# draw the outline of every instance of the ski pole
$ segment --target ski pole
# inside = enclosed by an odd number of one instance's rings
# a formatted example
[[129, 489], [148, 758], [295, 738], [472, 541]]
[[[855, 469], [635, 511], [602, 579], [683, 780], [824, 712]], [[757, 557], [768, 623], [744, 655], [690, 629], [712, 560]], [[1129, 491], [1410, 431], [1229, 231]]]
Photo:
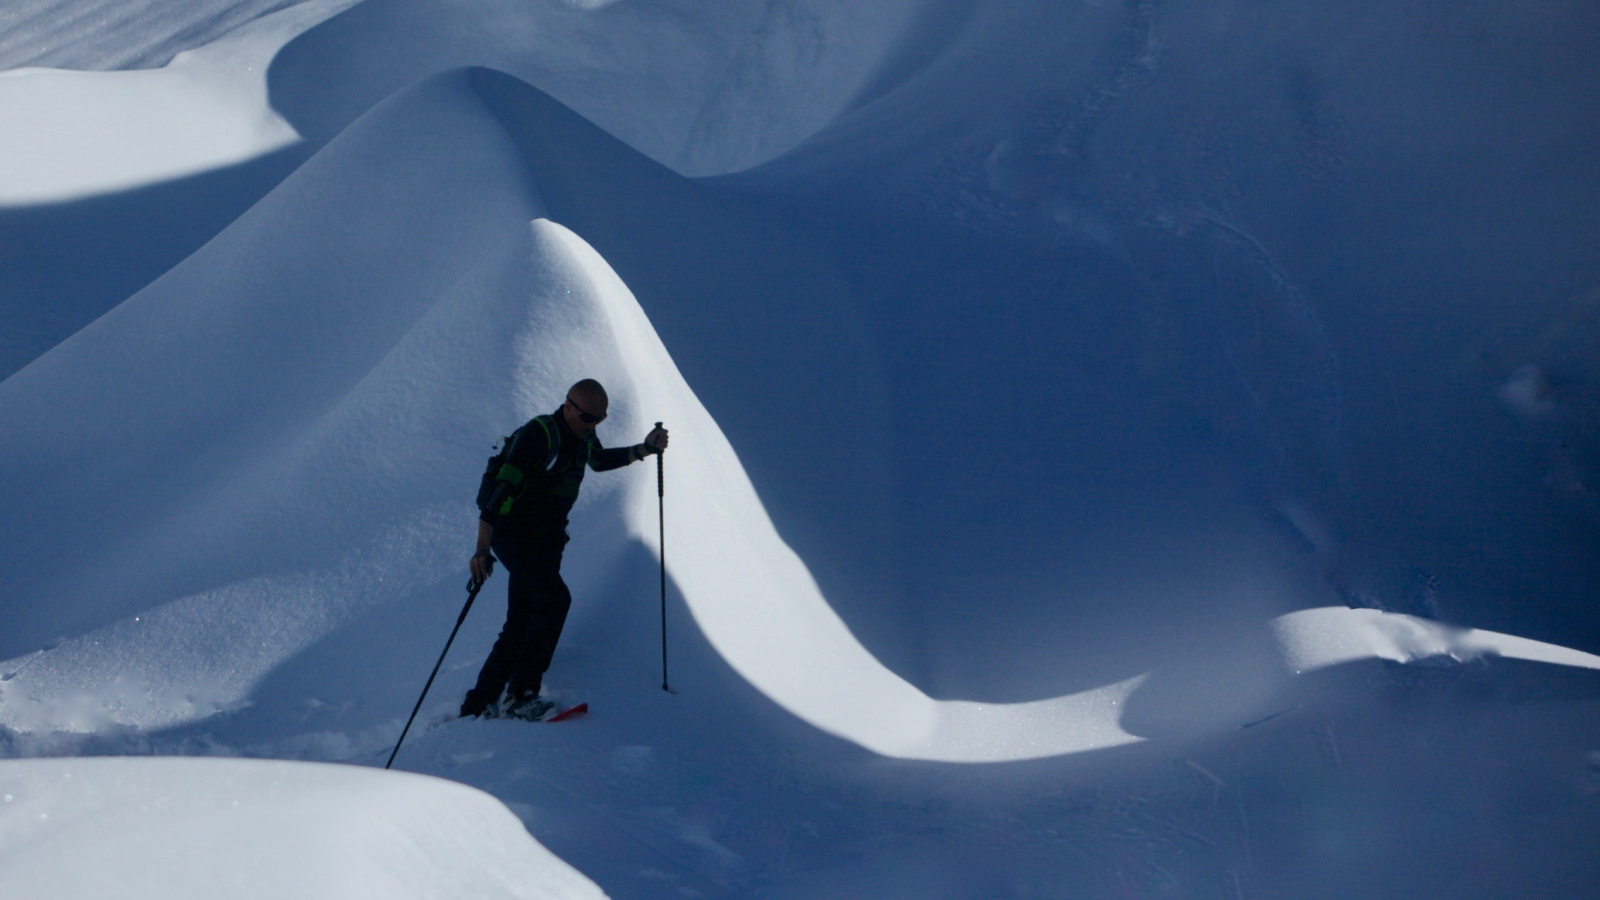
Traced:
[[[662, 687], [665, 692], [673, 693], [669, 685], [668, 672], [668, 658], [666, 606], [665, 540], [664, 535], [664, 449], [657, 451], [659, 540], [660, 574], [660, 612], [661, 620], [663, 679]], [[656, 428], [661, 429], [662, 423], [657, 421]]]
[[444, 660], [453, 641], [469, 612], [474, 601], [484, 582], [469, 581], [466, 587], [468, 594], [466, 602], [445, 645], [444, 649], [430, 674], [419, 698], [384, 768], [389, 770]]

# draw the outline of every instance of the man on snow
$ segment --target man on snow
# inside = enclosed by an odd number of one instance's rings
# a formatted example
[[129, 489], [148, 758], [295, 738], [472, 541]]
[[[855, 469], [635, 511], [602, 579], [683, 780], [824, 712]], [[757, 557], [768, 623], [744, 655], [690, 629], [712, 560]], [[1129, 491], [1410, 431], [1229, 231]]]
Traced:
[[608, 396], [599, 382], [586, 378], [570, 387], [564, 404], [554, 413], [535, 417], [514, 435], [487, 499], [482, 502], [476, 551], [469, 564], [474, 585], [481, 585], [490, 575], [496, 558], [504, 564], [509, 576], [507, 619], [473, 689], [468, 692], [461, 707], [461, 716], [499, 716], [540, 720], [553, 705], [539, 698], [542, 677], [549, 665], [571, 603], [571, 595], [560, 574], [568, 514], [577, 497], [586, 466], [600, 472], [615, 469], [666, 449], [668, 432], [658, 426], [639, 445], [605, 450], [595, 436], [596, 426], [607, 416]]

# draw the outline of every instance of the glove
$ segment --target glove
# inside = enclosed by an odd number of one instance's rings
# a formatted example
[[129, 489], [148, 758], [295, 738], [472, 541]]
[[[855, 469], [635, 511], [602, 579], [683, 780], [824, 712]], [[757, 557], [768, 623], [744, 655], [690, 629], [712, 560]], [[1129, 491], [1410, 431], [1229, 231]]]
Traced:
[[646, 437], [643, 443], [643, 454], [653, 454], [662, 452], [667, 447], [669, 439], [668, 430], [658, 425]]

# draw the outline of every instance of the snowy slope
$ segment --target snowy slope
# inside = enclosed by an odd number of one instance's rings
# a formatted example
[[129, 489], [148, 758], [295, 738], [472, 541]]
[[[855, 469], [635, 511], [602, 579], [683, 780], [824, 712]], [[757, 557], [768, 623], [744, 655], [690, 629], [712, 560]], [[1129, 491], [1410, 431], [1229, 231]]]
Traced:
[[527, 3], [507, 0], [440, 5], [416, 0], [370, 0], [290, 44], [274, 63], [270, 81], [276, 107], [312, 141], [330, 137], [384, 96], [435, 73], [466, 65], [500, 69], [536, 86], [652, 158], [690, 175], [733, 171], [770, 159], [817, 131], [850, 105], [860, 88], [893, 59], [903, 41], [913, 39], [928, 3], [906, 0], [861, 4], [808, 0], [702, 3], [673, 0]]
[[[910, 4], [849, 5], [657, 2], [595, 3], [385, 4], [334, 18], [280, 55], [282, 41], [350, 4], [344, 2], [299, 4], [248, 23], [241, 20], [281, 6], [206, 0], [158, 5], [118, 0], [101, 4], [9, 3], [3, 11], [12, 64], [73, 69], [165, 64], [147, 72], [86, 72], [26, 68], [0, 76], [0, 105], [10, 126], [0, 136], [0, 204], [32, 204], [0, 212], [0, 376], [11, 373], [192, 253], [308, 156], [298, 137], [318, 146], [375, 103], [410, 84], [453, 67], [488, 64], [512, 71], [565, 99], [663, 160], [698, 171], [735, 168], [776, 155], [827, 123], [894, 48], [915, 12]], [[37, 205], [69, 197], [85, 197], [80, 207]], [[276, 81], [268, 109], [263, 79]], [[175, 50], [188, 51], [169, 65], [165, 57]]]
[[347, 767], [266, 761], [146, 759], [9, 760], [0, 764], [0, 891], [11, 897], [119, 897], [131, 900], [176, 900], [180, 898], [430, 898], [603, 898], [595, 885], [533, 841], [510, 811], [489, 795], [441, 779]]
[[300, 135], [271, 109], [266, 91], [266, 70], [279, 49], [292, 38], [350, 6], [352, 0], [302, 4], [253, 21], [200, 48], [182, 52], [161, 69], [100, 74], [26, 67], [0, 73], [0, 115], [9, 125], [0, 138], [0, 207], [22, 206], [82, 198], [173, 179], [254, 159], [296, 142]]
[[[648, 415], [676, 422], [688, 452], [674, 469], [674, 493], [690, 499], [673, 520], [684, 541], [668, 568], [713, 648], [767, 696], [810, 723], [890, 756], [968, 761], [1034, 758], [1130, 743], [1119, 708], [1148, 673], [1018, 705], [933, 700], [885, 667], [846, 629], [800, 561], [778, 536], [726, 439], [683, 380], [624, 283], [572, 232], [530, 220], [545, 211], [539, 198], [606, 175], [651, 170], [583, 123], [548, 121], [567, 141], [520, 146], [549, 100], [488, 73], [457, 72], [395, 96], [343, 135], [216, 240], [160, 281], [3, 383], [0, 406], [16, 437], [7, 444], [8, 503], [35, 523], [6, 549], [6, 581], [14, 586], [10, 640], [21, 673], [7, 685], [7, 723], [30, 732], [169, 727], [247, 702], [260, 680], [365, 613], [451, 582], [474, 464], [473, 444], [502, 421], [524, 419], [586, 372], [610, 384], [622, 412], [607, 429], [641, 434]], [[1227, 671], [1208, 707], [1212, 727], [1260, 714], [1279, 687], [1264, 622], [1257, 632], [1218, 630], [1184, 662]], [[653, 505], [647, 483], [636, 476], [594, 516], [610, 540], [585, 564], [602, 569], [634, 539], [653, 545]], [[29, 562], [66, 543], [85, 548], [68, 573], [34, 571]], [[635, 215], [665, 218], [672, 204], [636, 185]], [[47, 473], [64, 459], [80, 475], [65, 501]], [[15, 652], [74, 631], [82, 634], [32, 661]], [[1163, 734], [1164, 690], [1145, 691], [1152, 730]], [[1255, 590], [1293, 597], [1294, 584], [1261, 578]], [[486, 331], [506, 320], [527, 323], [521, 337]], [[245, 653], [231, 645], [239, 632], [256, 635]], [[108, 432], [129, 435], [111, 445], [95, 438]], [[724, 246], [733, 236], [711, 233], [706, 242]], [[271, 257], [255, 252], [273, 234]], [[392, 184], [427, 186], [394, 194]]]
[[[4, 383], [6, 417], [19, 427], [5, 448], [12, 471], [37, 474], [7, 481], [8, 506], [43, 511], [55, 505], [43, 475], [75, 452], [99, 501], [82, 492], [52, 525], [40, 520], [6, 549], [12, 596], [44, 615], [7, 631], [9, 640], [35, 641], [119, 622], [164, 607], [191, 663], [175, 666], [161, 655], [147, 657], [151, 678], [209, 668], [232, 695], [322, 633], [333, 609], [358, 610], [388, 575], [422, 587], [442, 578], [447, 559], [428, 535], [453, 534], [467, 487], [478, 446], [511, 412], [512, 395], [480, 391], [499, 359], [483, 347], [510, 347], [510, 337], [492, 338], [494, 323], [516, 314], [496, 307], [521, 300], [513, 275], [527, 265], [527, 226], [535, 211], [524, 192], [513, 154], [481, 107], [454, 107], [455, 93], [437, 87], [416, 91], [413, 105], [432, 113], [349, 134], [344, 143], [364, 171], [365, 194], [328, 189], [344, 178], [337, 154], [326, 154], [297, 173], [228, 232], [158, 282]], [[48, 544], [65, 541], [85, 549], [66, 582], [25, 562]], [[294, 252], [255, 253], [272, 235], [305, 234]], [[252, 641], [252, 657], [238, 658], [231, 646], [240, 629], [278, 638]], [[76, 383], [102, 401], [61, 403], [58, 392]], [[405, 215], [375, 201], [395, 183], [422, 189], [387, 194], [405, 205]], [[47, 596], [93, 596], [87, 606], [48, 603]], [[137, 564], [170, 553], [186, 561], [174, 567]], [[298, 599], [283, 609], [261, 602], [264, 593]], [[408, 448], [404, 457], [372, 456], [384, 444]], [[417, 414], [425, 408], [453, 411], [445, 422]], [[285, 392], [279, 376], [292, 370], [300, 387]], [[414, 546], [426, 549], [396, 557], [380, 548]], [[351, 594], [340, 586], [352, 576], [369, 586]], [[482, 392], [482, 404], [463, 407], [458, 398]], [[383, 572], [362, 572], [362, 557], [374, 558]], [[118, 433], [115, 452], [94, 436]], [[151, 711], [148, 725], [182, 714]], [[396, 253], [415, 262], [411, 270], [391, 263]], [[449, 376], [419, 378], [412, 365]], [[309, 222], [323, 222], [323, 233], [304, 233]], [[317, 571], [336, 579], [318, 586]], [[168, 696], [157, 689], [152, 711]], [[173, 455], [173, 440], [190, 449]]]
[[[560, 695], [594, 701], [592, 718], [565, 730], [445, 720], [493, 637], [498, 581], [464, 630], [401, 764], [479, 785], [509, 802], [532, 832], [617, 895], [838, 896], [1218, 895], [1253, 896], [1582, 895], [1600, 879], [1592, 864], [1594, 656], [1585, 497], [1550, 497], [1536, 451], [1550, 437], [1495, 421], [1491, 387], [1460, 373], [1460, 347], [1594, 276], [1576, 235], [1595, 185], [1581, 166], [1591, 68], [1575, 9], [1518, 17], [1485, 7], [1446, 28], [1407, 6], [1370, 21], [1343, 7], [1260, 10], [1086, 3], [1041, 11], [936, 2], [862, 12], [832, 4], [475, 4], [469, 9], [371, 1], [306, 33], [273, 59], [272, 106], [317, 152], [292, 173], [199, 184], [197, 210], [257, 204], [202, 247], [131, 298], [0, 383], [0, 535], [0, 718], [6, 753], [222, 753], [381, 762], [457, 609], [474, 477], [487, 444], [586, 374], [606, 380], [617, 405], [601, 436], [621, 444], [665, 418], [675, 698], [655, 688], [654, 499], [642, 467], [589, 482], [566, 566], [579, 600], [549, 682]], [[1481, 22], [1500, 22], [1492, 66], [1457, 65]], [[1517, 637], [1336, 604], [1341, 600], [1422, 611]], [[795, 148], [754, 172], [694, 182], [671, 172], [732, 170]], [[1497, 102], [1513, 76], [1541, 86], [1519, 105]], [[40, 212], [87, 224], [93, 205]]]
[[[1132, 683], [1016, 710], [1014, 725], [979, 704], [935, 704], [865, 653], [825, 602], [799, 560], [778, 538], [726, 441], [680, 377], [629, 293], [599, 257], [566, 231], [516, 221], [537, 208], [515, 165], [520, 160], [462, 72], [406, 93], [353, 129], [192, 260], [4, 383], [8, 417], [20, 426], [7, 450], [12, 471], [40, 473], [11, 483], [10, 506], [32, 510], [33, 532], [10, 546], [7, 582], [18, 587], [16, 615], [9, 640], [38, 642], [99, 620], [101, 627], [33, 659], [7, 686], [9, 723], [28, 731], [92, 731], [110, 725], [160, 729], [243, 703], [259, 679], [377, 602], [396, 602], [391, 584], [427, 591], [451, 580], [459, 538], [449, 519], [472, 476], [471, 437], [493, 431], [492, 416], [524, 418], [586, 371], [609, 382], [623, 413], [614, 428], [639, 430], [645, 409], [679, 424], [682, 444], [698, 449], [674, 467], [674, 491], [694, 499], [676, 519], [686, 540], [669, 567], [714, 646], [765, 693], [808, 721], [889, 754], [959, 759], [1047, 755], [1132, 740], [1115, 726], [1116, 705]], [[27, 560], [68, 539], [104, 551], [81, 559], [67, 582], [30, 575]], [[79, 446], [82, 502], [100, 510], [62, 508], [43, 473], [59, 463], [63, 446]], [[651, 541], [652, 503], [636, 477], [622, 504], [629, 537]], [[528, 303], [529, 335], [486, 343], [472, 332]], [[299, 252], [280, 239], [266, 276], [247, 252], [261, 231], [305, 235]], [[376, 201], [394, 182], [413, 183], [428, 169], [458, 174], [430, 179], [433, 193], [402, 196], [406, 212]], [[423, 269], [407, 272], [365, 254], [395, 252], [404, 240]], [[282, 219], [340, 221], [346, 244]], [[108, 447], [92, 439], [106, 428], [147, 436]], [[505, 383], [495, 370], [515, 373], [508, 392], [520, 409], [504, 413], [505, 395], [484, 387]], [[292, 362], [299, 388], [286, 394], [276, 373]], [[75, 382], [100, 399], [55, 400]], [[247, 654], [229, 648], [240, 630], [258, 636]], [[95, 605], [50, 603], [52, 596], [95, 596]], [[323, 179], [346, 185], [329, 211]], [[332, 303], [325, 280], [336, 271], [345, 286]], [[455, 259], [465, 271], [447, 275], [436, 259]], [[107, 351], [112, 345], [145, 348], [135, 357]], [[417, 415], [420, 409], [453, 410], [451, 419]], [[419, 384], [413, 367], [425, 364], [435, 376]], [[90, 518], [104, 531], [82, 533]]]
[[[93, 65], [71, 53], [99, 53], [111, 39], [113, 52], [144, 53], [144, 40], [167, 41], [171, 25], [188, 45], [163, 67], [136, 71], [91, 72], [38, 68], [0, 70], [0, 117], [9, 124], [0, 133], [0, 377], [11, 373], [117, 304], [199, 247], [305, 158], [297, 132], [270, 108], [265, 83], [270, 60], [287, 40], [348, 6], [348, 1], [303, 3], [240, 25], [233, 17], [261, 12], [260, 5], [164, 3], [159, 11], [138, 3], [118, 3], [96, 10], [77, 3], [31, 8], [9, 3], [0, 14], [17, 25], [0, 31], [11, 40], [32, 40], [65, 54], [46, 55], [58, 65]], [[208, 43], [199, 41], [210, 29], [227, 24], [228, 33]], [[188, 25], [207, 26], [191, 34]]]
[[164, 66], [178, 53], [204, 46], [278, 10], [297, 5], [295, 0], [12, 0], [0, 12], [0, 69], [31, 67], [85, 70], [152, 68]]

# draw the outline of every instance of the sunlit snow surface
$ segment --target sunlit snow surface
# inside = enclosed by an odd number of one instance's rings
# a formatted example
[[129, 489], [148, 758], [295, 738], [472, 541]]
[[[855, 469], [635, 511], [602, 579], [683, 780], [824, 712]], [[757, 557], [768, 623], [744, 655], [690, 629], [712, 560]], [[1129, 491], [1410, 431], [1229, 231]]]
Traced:
[[[577, 361], [605, 377], [621, 415], [617, 427], [639, 429], [632, 419], [645, 410], [674, 424], [673, 493], [690, 499], [674, 509], [671, 525], [683, 544], [669, 556], [669, 570], [710, 641], [735, 668], [768, 696], [808, 722], [889, 756], [971, 762], [1034, 758], [1112, 746], [1137, 740], [1118, 727], [1119, 705], [1140, 678], [1071, 696], [1017, 705], [932, 700], [875, 660], [833, 613], [799, 558], [781, 541], [724, 436], [684, 382], [629, 291], [593, 250], [565, 228], [541, 220], [532, 224], [530, 264], [545, 282], [532, 287], [548, 306], [531, 311], [540, 328], [520, 350], [525, 403], [561, 390], [562, 371]], [[335, 573], [256, 579], [173, 602], [32, 657], [10, 660], [0, 721], [19, 731], [93, 731], [108, 727], [160, 728], [194, 720], [247, 701], [256, 682], [351, 614], [348, 610], [391, 585], [436, 580], [453, 565], [449, 527], [425, 517], [397, 540], [381, 540], [364, 561], [346, 555]], [[633, 535], [652, 547], [656, 540], [656, 497], [648, 480], [630, 479], [623, 510]], [[232, 633], [256, 636], [244, 647], [231, 647]]]
[[115, 72], [91, 72], [26, 68], [0, 72], [0, 166], [0, 207], [76, 199], [181, 177], [252, 159], [299, 140], [296, 130], [271, 109], [266, 84], [268, 66], [283, 44], [358, 0], [315, 0], [252, 21], [213, 43], [180, 53], [163, 68]]
[[[502, 575], [468, 622], [398, 764], [485, 786], [598, 880], [633, 892], [783, 897], [1047, 895], [1294, 896], [1300, 887], [1394, 896], [1471, 895], [1415, 871], [1458, 868], [1489, 896], [1530, 845], [1585, 872], [1588, 803], [1600, 790], [1591, 738], [1595, 655], [1514, 635], [1329, 604], [1336, 586], [1399, 592], [1420, 573], [1294, 520], [1289, 539], [1257, 521], [1315, 498], [1308, 473], [1338, 483], [1346, 452], [1387, 452], [1373, 429], [1424, 448], [1428, 478], [1384, 458], [1396, 494], [1421, 482], [1453, 502], [1473, 480], [1433, 458], [1524, 460], [1462, 450], [1495, 429], [1451, 408], [1446, 429], [1406, 432], [1421, 405], [1473, 393], [1431, 317], [1468, 319], [1475, 298], [1412, 298], [1420, 283], [1470, 283], [1488, 245], [1520, 273], [1567, 251], [1516, 215], [1546, 218], [1550, 191], [1582, 195], [1566, 141], [1584, 145], [1583, 93], [1534, 65], [1525, 104], [1504, 104], [1500, 68], [1452, 65], [1481, 51], [1537, 45], [1551, 72], [1588, 70], [1582, 39], [1552, 39], [1562, 18], [1491, 10], [1459, 22], [1409, 10], [1352, 28], [1337, 3], [1276, 10], [1137, 2], [1070, 4], [1031, 17], [990, 4], [739, 4], [373, 0], [283, 45], [344, 1], [287, 9], [152, 71], [0, 73], [0, 168], [0, 206], [48, 223], [56, 201], [146, 185], [256, 157], [305, 136], [307, 161], [203, 249], [0, 384], [0, 507], [11, 515], [0, 551], [0, 598], [11, 659], [0, 664], [0, 752], [233, 753], [382, 763], [457, 608], [477, 471], [489, 441], [591, 375], [612, 388], [607, 443], [634, 442], [658, 418], [673, 428], [666, 504], [676, 697], [656, 688], [656, 498], [649, 464], [587, 481], [565, 569], [578, 597], [549, 687], [596, 704], [571, 730], [448, 720], [497, 628]], [[900, 381], [832, 387], [872, 367], [798, 330], [795, 348], [824, 362], [773, 373], [777, 337], [718, 330], [736, 305], [772, 311], [718, 279], [784, 257], [732, 254], [723, 239], [804, 206], [910, 198], [915, 213], [1049, 232], [1041, 278], [1008, 283], [1010, 257], [899, 247], [848, 215], [819, 219], [862, 247], [847, 322]], [[900, 543], [805, 535], [806, 516], [856, 507], [795, 502], [863, 487], [819, 478], [816, 459], [774, 479], [774, 461], [801, 458], [858, 415], [893, 460]], [[130, 761], [77, 795], [52, 780], [92, 770], [4, 764], [21, 797], [87, 811], [72, 832], [0, 809], [0, 848], [136, 846], [113, 825], [161, 786]], [[1500, 565], [1571, 593], [1584, 566], [1559, 559], [1571, 530], [1512, 475], [1475, 501], [1429, 513], [1493, 535]], [[786, 199], [706, 226], [693, 186], [548, 115], [499, 75], [463, 65], [503, 68], [679, 172], [721, 173], [780, 158], [717, 189]], [[853, 615], [895, 607], [832, 554], [911, 560], [908, 623], [928, 666]], [[1000, 422], [1058, 441], [977, 478], [926, 462]], [[214, 792], [187, 796], [196, 819], [148, 831], [157, 856], [199, 827], [220, 843], [251, 835], [215, 827]], [[1382, 190], [1453, 155], [1471, 195]], [[1174, 774], [1064, 787], [1099, 764], [1156, 759]], [[318, 791], [409, 821], [440, 812], [382, 804], [336, 773]], [[1366, 537], [1397, 539], [1420, 515], [1386, 495]], [[1365, 283], [1304, 275], [1325, 266], [1403, 283], [1405, 304]], [[1206, 454], [1160, 456], [1174, 422], [1205, 435]], [[1485, 551], [1456, 530], [1431, 547], [1437, 561]], [[927, 412], [984, 418], [963, 434], [928, 427]], [[37, 894], [64, 871], [0, 868]], [[1040, 391], [1037, 403], [992, 374], [1015, 364]], [[790, 427], [784, 402], [803, 396], [826, 416]], [[1143, 475], [1178, 500], [1134, 508]], [[1275, 496], [1217, 502], [1230, 478]], [[1514, 293], [1494, 323], [1501, 331], [1535, 301]], [[1266, 473], [1295, 453], [1330, 465]], [[1206, 468], [1216, 449], [1258, 463]], [[999, 557], [947, 570], [940, 554]], [[1536, 752], [1497, 736], [1528, 726]], [[381, 867], [388, 848], [342, 847]], [[679, 293], [660, 291], [662, 272], [689, 276]], [[1009, 777], [1026, 801], [987, 795]]]
[[[866, 651], [829, 607], [804, 564], [778, 536], [728, 441], [684, 381], [629, 291], [596, 253], [568, 230], [540, 222], [535, 226], [579, 274], [573, 280], [586, 295], [573, 301], [597, 305], [609, 325], [618, 360], [627, 360], [630, 376], [629, 408], [652, 410], [674, 424], [679, 451], [672, 454], [674, 493], [690, 498], [680, 510], [675, 502], [673, 526], [691, 537], [669, 556], [669, 569], [708, 638], [733, 667], [774, 700], [811, 723], [885, 755], [921, 759], [970, 762], [1033, 758], [1113, 746], [1138, 740], [1118, 727], [1119, 703], [1139, 683], [1139, 678], [1073, 696], [1022, 704], [985, 704], [931, 699], [882, 665]], [[634, 480], [626, 508], [631, 531], [647, 544], [656, 545], [657, 501], [648, 485]]]
[[[730, 444], [687, 384], [626, 285], [577, 234], [543, 219], [524, 229], [541, 206], [501, 123], [457, 73], [401, 93], [372, 112], [209, 246], [118, 309], [3, 384], [0, 409], [15, 425], [7, 453], [15, 471], [39, 473], [12, 485], [16, 506], [46, 513], [27, 540], [36, 548], [91, 538], [73, 571], [51, 582], [30, 571], [30, 543], [11, 548], [14, 582], [34, 597], [94, 597], [94, 607], [139, 612], [8, 664], [0, 721], [21, 732], [168, 728], [248, 703], [254, 688], [289, 659], [387, 600], [395, 584], [414, 591], [453, 580], [453, 495], [464, 496], [473, 437], [537, 411], [577, 376], [601, 376], [618, 400], [610, 433], [641, 433], [650, 418], [670, 421], [678, 437], [672, 465], [675, 533], [668, 569], [707, 638], [733, 668], [774, 701], [811, 724], [890, 757], [967, 762], [1037, 759], [1137, 742], [1122, 723], [1127, 702], [1149, 672], [1052, 698], [1016, 703], [934, 700], [873, 657], [829, 605], [804, 563], [780, 538]], [[1295, 672], [1363, 658], [1409, 659], [1445, 631], [1398, 617], [1328, 611], [1293, 614], [1271, 626]], [[265, 18], [206, 50], [236, 66], [240, 49], [269, 60], [283, 41], [343, 7], [310, 3]], [[1224, 727], [1283, 688], [1272, 666], [1243, 665], [1211, 703], [1210, 728]], [[634, 538], [655, 549], [655, 504], [647, 481], [629, 479], [620, 510]], [[73, 495], [59, 500], [49, 477], [64, 447], [82, 472]], [[124, 146], [66, 134], [67, 143], [135, 158]], [[130, 432], [112, 455], [95, 440], [107, 424]], [[507, 319], [521, 323], [514, 347], [484, 333]], [[152, 72], [61, 74], [76, 79], [156, 78]], [[364, 457], [374, 445], [401, 448], [375, 470]], [[509, 398], [482, 389], [503, 380], [501, 365], [514, 372]], [[247, 103], [267, 116], [259, 71]], [[1540, 658], [1589, 665], [1589, 658], [1555, 649]], [[1267, 578], [1261, 589], [1293, 597], [1297, 587]], [[1227, 661], [1228, 636], [1199, 652]], [[1444, 642], [1449, 647], [1499, 648], [1475, 638]], [[205, 116], [186, 106], [179, 118], [210, 128]], [[81, 163], [57, 171], [100, 173], [103, 167]], [[591, 501], [610, 503], [604, 483], [590, 490]], [[452, 418], [416, 416], [427, 407], [450, 410]], [[1197, 715], [1155, 704], [1151, 715]]]
[[537, 843], [504, 804], [473, 788], [431, 777], [311, 763], [217, 759], [102, 758], [0, 761], [0, 896], [48, 898], [117, 897], [126, 900], [214, 899], [397, 900], [445, 897], [497, 900], [592, 900], [605, 896], [592, 882]]
[[[540, 219], [532, 224], [530, 254], [547, 306], [532, 313], [545, 326], [521, 349], [528, 400], [560, 388], [544, 381], [551, 360], [566, 357], [607, 375], [615, 401], [631, 417], [644, 410], [672, 422], [677, 439], [671, 459], [674, 496], [673, 531], [686, 537], [669, 557], [669, 571], [708, 638], [735, 669], [776, 702], [812, 724], [887, 756], [957, 762], [1023, 760], [1112, 747], [1139, 740], [1121, 728], [1122, 704], [1144, 676], [1069, 696], [1014, 704], [932, 700], [874, 659], [834, 614], [801, 561], [779, 538], [727, 440], [690, 390], [628, 289], [590, 246], [563, 227]], [[425, 580], [428, 576], [403, 570], [407, 560], [451, 560], [429, 544], [449, 545], [450, 529], [440, 524], [410, 532], [411, 545], [387, 540], [369, 561], [341, 560], [342, 577], [327, 575], [248, 582], [165, 606], [58, 647], [38, 662], [24, 657], [4, 664], [16, 673], [0, 712], [8, 726], [23, 731], [91, 731], [114, 725], [156, 729], [198, 719], [247, 700], [254, 684], [295, 652], [338, 626], [343, 608], [384, 582]], [[1463, 658], [1489, 653], [1598, 669], [1600, 658], [1491, 632], [1460, 632], [1412, 618], [1371, 611], [1329, 608], [1295, 613], [1271, 623], [1295, 672], [1371, 658], [1405, 661], [1448, 654]], [[657, 499], [647, 480], [627, 480], [623, 512], [633, 537], [656, 549]], [[220, 652], [226, 631], [260, 635], [245, 651]], [[185, 647], [216, 647], [193, 656]]]
[[1377, 610], [1331, 607], [1299, 611], [1273, 620], [1272, 627], [1284, 650], [1286, 662], [1297, 674], [1349, 662], [1372, 658], [1402, 663], [1424, 660], [1450, 660], [1458, 662], [1496, 656], [1577, 668], [1600, 669], [1600, 656], [1521, 637], [1480, 630], [1456, 627], [1410, 616], [1385, 613]]
[[276, 11], [308, 0], [9, 0], [0, 11], [0, 69], [28, 67], [85, 70], [160, 68], [178, 53], [206, 45]]

